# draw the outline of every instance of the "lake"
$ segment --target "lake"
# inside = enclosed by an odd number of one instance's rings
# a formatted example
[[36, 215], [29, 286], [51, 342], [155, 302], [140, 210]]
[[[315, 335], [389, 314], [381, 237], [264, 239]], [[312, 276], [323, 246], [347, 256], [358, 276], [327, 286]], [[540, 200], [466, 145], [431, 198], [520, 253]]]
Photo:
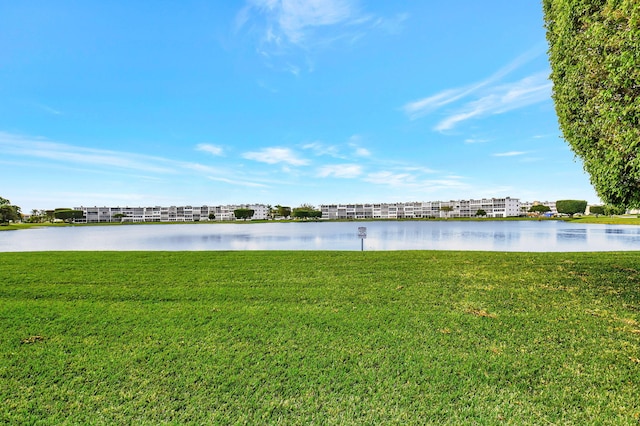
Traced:
[[[48, 227], [0, 232], [0, 252], [51, 251], [134, 251], [275, 250], [361, 250], [361, 243], [365, 251], [400, 250], [472, 250], [487, 251], [562, 252], [585, 251], [621, 251], [640, 250], [640, 227], [625, 225], [576, 224], [558, 221], [418, 221], [269, 223], [177, 224]], [[358, 227], [366, 227], [366, 238], [361, 242], [358, 233]]]

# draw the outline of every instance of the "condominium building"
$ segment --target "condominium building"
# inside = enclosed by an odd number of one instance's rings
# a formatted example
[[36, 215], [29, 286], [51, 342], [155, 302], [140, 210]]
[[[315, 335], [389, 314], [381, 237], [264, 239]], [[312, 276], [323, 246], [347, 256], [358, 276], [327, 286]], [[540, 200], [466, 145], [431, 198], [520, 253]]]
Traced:
[[[535, 203], [522, 203], [516, 198], [508, 197], [504, 198], [489, 198], [462, 200], [394, 203], [340, 204], [329, 204], [321, 205], [322, 219], [399, 219], [430, 218], [468, 218], [478, 216], [479, 213], [489, 217], [515, 217], [526, 214], [529, 207]], [[214, 220], [219, 221], [235, 221], [234, 210], [242, 208], [254, 210], [253, 220], [265, 220], [271, 217], [270, 206], [262, 204], [238, 204], [240, 205], [196, 206], [176, 206], [128, 207], [77, 207], [73, 209], [83, 211], [83, 218], [75, 221], [79, 223], [136, 222], [194, 222]], [[538, 203], [548, 205], [555, 214], [555, 203], [551, 202]]]
[[159, 206], [149, 207], [77, 207], [73, 209], [83, 211], [83, 219], [77, 219], [75, 223], [136, 222], [193, 222], [213, 220], [220, 221], [235, 220], [233, 211], [240, 208], [254, 209], [253, 220], [269, 219], [269, 207], [261, 204], [252, 205], [242, 204], [244, 205], [204, 206], [175, 206], [163, 207]]
[[519, 199], [508, 197], [504, 198], [489, 198], [466, 200], [396, 203], [364, 204], [325, 204], [320, 207], [323, 219], [390, 219], [413, 218], [450, 218], [473, 217], [480, 211], [484, 211], [487, 217], [518, 217], [521, 213]]

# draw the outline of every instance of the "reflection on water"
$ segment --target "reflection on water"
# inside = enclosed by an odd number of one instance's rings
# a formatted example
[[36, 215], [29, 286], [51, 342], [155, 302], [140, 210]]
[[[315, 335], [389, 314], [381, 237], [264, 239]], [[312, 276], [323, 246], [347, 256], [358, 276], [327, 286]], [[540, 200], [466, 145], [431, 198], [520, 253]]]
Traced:
[[579, 228], [577, 229], [565, 229], [561, 230], [556, 234], [559, 241], [562, 242], [562, 240], [576, 240], [587, 241], [587, 230], [583, 228]]
[[158, 250], [171, 251], [201, 250], [360, 250], [358, 226], [367, 226], [367, 237], [364, 241], [364, 250], [468, 250], [491, 251], [587, 251], [640, 250], [640, 227], [624, 226], [576, 224], [552, 221], [386, 221], [382, 222], [321, 222], [299, 223], [139, 225], [83, 226], [0, 232], [0, 252], [19, 251], [89, 250], [94, 251]]

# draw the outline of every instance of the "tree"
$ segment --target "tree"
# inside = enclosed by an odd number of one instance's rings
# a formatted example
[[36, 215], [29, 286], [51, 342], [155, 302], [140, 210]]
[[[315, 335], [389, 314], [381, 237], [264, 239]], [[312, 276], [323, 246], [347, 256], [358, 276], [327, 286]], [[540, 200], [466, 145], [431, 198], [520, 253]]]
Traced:
[[215, 220], [216, 216], [215, 217], [215, 213], [211, 212], [213, 213], [209, 213], [208, 218], [210, 220]]
[[287, 218], [291, 216], [291, 208], [287, 206], [276, 205], [276, 208], [277, 216], [285, 218]]
[[587, 205], [587, 201], [583, 200], [558, 200], [556, 203], [556, 208], [558, 213], [567, 214], [571, 216], [578, 213], [584, 213]]
[[295, 218], [305, 219], [312, 218], [317, 219], [322, 217], [322, 212], [314, 208], [316, 207], [306, 204], [304, 204], [299, 207], [293, 209], [292, 216]]
[[234, 215], [236, 219], [242, 219], [246, 221], [247, 219], [251, 219], [252, 218], [254, 214], [254, 210], [252, 209], [244, 208], [234, 209]]
[[443, 206], [439, 209], [444, 212], [445, 212], [445, 217], [447, 218], [449, 217], [449, 213], [455, 209], [451, 206]]
[[83, 211], [79, 210], [75, 210], [66, 208], [58, 208], [60, 209], [55, 209], [54, 213], [54, 217], [70, 223], [74, 221], [83, 217]]
[[618, 206], [610, 205], [606, 205], [604, 209], [605, 209], [605, 214], [610, 216], [617, 215], [621, 215], [625, 213], [626, 212], [625, 208]]
[[534, 205], [529, 208], [528, 212], [538, 214], [538, 215], [546, 213], [551, 211], [550, 207], [540, 204], [536, 204], [538, 205]]
[[32, 209], [30, 214], [29, 221], [31, 223], [39, 223], [43, 222], [44, 218], [42, 214], [43, 211], [41, 210], [36, 209]]
[[16, 221], [21, 219], [21, 211], [20, 207], [12, 205], [10, 201], [0, 196], [0, 223], [7, 223], [11, 221]]
[[631, 208], [640, 206], [640, 157], [639, 152], [640, 130], [640, 51], [637, 46], [640, 35], [640, 10], [637, 0], [543, 0], [543, 6], [553, 84], [553, 97], [561, 131], [574, 152], [581, 159], [595, 189], [602, 200], [610, 204]]
[[486, 211], [482, 209], [478, 209], [475, 215], [476, 216], [485, 216], [487, 215]]
[[605, 206], [590, 206], [589, 208], [590, 214], [596, 215], [596, 216], [605, 214]]
[[123, 213], [116, 213], [115, 215], [114, 213], [112, 217], [116, 219], [119, 219], [119, 222], [123, 222], [123, 218], [127, 217], [127, 215]]

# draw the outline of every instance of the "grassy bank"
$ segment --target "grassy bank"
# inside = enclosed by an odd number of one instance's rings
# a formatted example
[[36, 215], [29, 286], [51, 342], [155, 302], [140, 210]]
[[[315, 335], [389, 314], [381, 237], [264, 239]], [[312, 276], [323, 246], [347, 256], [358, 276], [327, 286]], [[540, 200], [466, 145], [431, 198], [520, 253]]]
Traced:
[[640, 225], [640, 217], [636, 216], [588, 216], [578, 217], [571, 219], [567, 219], [573, 222], [593, 224], [602, 224], [625, 225]]
[[640, 414], [640, 253], [569, 253], [379, 252], [132, 252], [106, 253], [0, 253], [0, 423], [147, 424], [165, 422], [202, 424], [265, 423], [300, 424], [637, 424]]

